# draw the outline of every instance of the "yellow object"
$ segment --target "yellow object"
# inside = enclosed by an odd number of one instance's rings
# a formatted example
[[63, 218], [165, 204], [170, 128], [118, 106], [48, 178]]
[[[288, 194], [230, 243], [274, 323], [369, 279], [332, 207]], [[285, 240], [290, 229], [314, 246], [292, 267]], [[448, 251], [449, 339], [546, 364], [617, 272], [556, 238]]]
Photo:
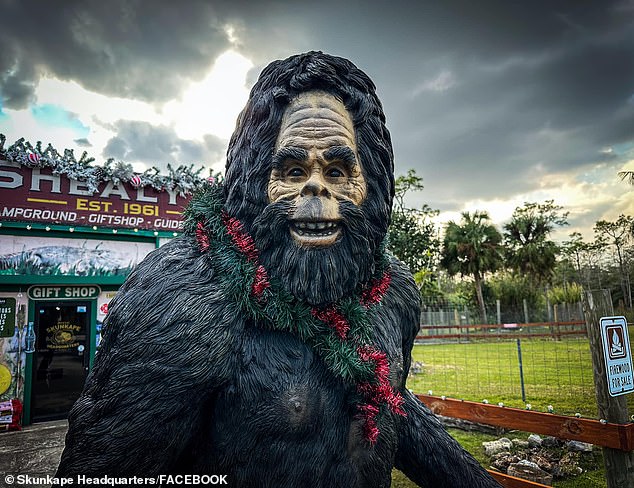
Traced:
[[7, 366], [0, 364], [0, 394], [5, 393], [9, 388], [11, 384], [12, 378], [11, 372]]

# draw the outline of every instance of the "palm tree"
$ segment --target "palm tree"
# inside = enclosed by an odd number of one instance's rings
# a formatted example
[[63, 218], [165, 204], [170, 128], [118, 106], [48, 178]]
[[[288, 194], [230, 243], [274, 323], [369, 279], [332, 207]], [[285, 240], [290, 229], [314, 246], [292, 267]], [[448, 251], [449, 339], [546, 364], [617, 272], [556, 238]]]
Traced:
[[527, 203], [522, 207], [516, 208], [509, 223], [504, 225], [506, 245], [507, 263], [515, 271], [529, 276], [535, 285], [550, 282], [560, 248], [552, 241], [548, 239], [555, 226], [567, 225], [567, 212], [562, 213], [562, 207], [554, 204], [551, 199], [542, 204], [536, 203]]
[[476, 295], [482, 318], [486, 324], [487, 318], [482, 289], [482, 283], [487, 272], [492, 272], [498, 269], [502, 263], [501, 247], [502, 235], [491, 222], [488, 213], [484, 211], [476, 211], [472, 214], [462, 211], [460, 225], [451, 220], [447, 223], [444, 236], [441, 263], [451, 276], [459, 273], [463, 276], [473, 276]]

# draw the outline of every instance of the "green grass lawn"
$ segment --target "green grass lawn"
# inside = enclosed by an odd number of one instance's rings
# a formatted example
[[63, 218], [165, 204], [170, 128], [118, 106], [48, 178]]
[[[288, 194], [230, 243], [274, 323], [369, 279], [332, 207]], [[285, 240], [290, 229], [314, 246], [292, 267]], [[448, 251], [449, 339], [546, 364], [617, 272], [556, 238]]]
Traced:
[[[522, 408], [526, 406], [522, 400], [517, 345], [515, 341], [477, 342], [458, 344], [437, 344], [415, 345], [412, 354], [412, 360], [423, 364], [422, 372], [408, 379], [407, 386], [416, 393], [426, 393], [430, 390], [436, 395], [475, 401], [487, 400], [491, 403], [503, 402], [507, 406]], [[548, 405], [553, 405], [555, 413], [573, 415], [578, 412], [587, 417], [596, 418], [597, 412], [591, 360], [587, 338], [557, 341], [541, 339], [521, 340], [522, 356], [526, 402], [531, 404], [533, 410], [547, 411]], [[488, 460], [485, 456], [481, 443], [494, 438], [485, 434], [449, 429], [450, 433], [487, 468]], [[599, 469], [592, 469], [575, 478], [555, 482], [554, 486], [560, 488], [590, 488], [606, 486], [601, 460]], [[401, 473], [395, 470], [393, 474], [393, 488], [409, 488], [415, 486]], [[628, 395], [628, 403], [632, 412], [634, 395]], [[506, 435], [522, 437], [522, 433]]]

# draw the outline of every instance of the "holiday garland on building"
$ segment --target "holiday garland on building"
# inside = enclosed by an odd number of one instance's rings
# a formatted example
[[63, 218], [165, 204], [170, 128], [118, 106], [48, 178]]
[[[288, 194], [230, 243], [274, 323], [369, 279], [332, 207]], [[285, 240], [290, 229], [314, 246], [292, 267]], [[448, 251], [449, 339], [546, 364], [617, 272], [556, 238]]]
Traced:
[[402, 408], [403, 398], [389, 383], [389, 364], [386, 354], [374, 346], [370, 319], [390, 285], [389, 259], [383, 245], [376, 253], [377, 269], [368, 286], [360, 288], [352, 295], [324, 308], [317, 308], [297, 299], [271, 278], [259, 260], [259, 253], [253, 240], [239, 220], [227, 214], [223, 207], [223, 186], [219, 183], [205, 186], [195, 194], [185, 213], [185, 231], [196, 238], [200, 250], [208, 255], [210, 264], [216, 269], [219, 282], [226, 295], [250, 318], [268, 328], [291, 333], [315, 350], [335, 376], [356, 386], [358, 411], [364, 422], [364, 435], [371, 444], [375, 443], [379, 434], [379, 418], [388, 411], [400, 415], [406, 415]]
[[192, 193], [203, 185], [206, 180], [199, 175], [205, 168], [201, 167], [194, 171], [194, 164], [188, 166], [182, 165], [174, 169], [169, 163], [167, 167], [167, 175], [162, 175], [155, 166], [140, 174], [135, 174], [131, 164], [122, 162], [115, 162], [113, 158], [109, 158], [101, 165], [91, 165], [95, 160], [84, 151], [78, 161], [72, 149], [65, 149], [62, 155], [50, 144], [43, 149], [42, 142], [38, 141], [35, 146], [21, 138], [7, 148], [4, 147], [6, 140], [5, 134], [0, 134], [0, 159], [21, 164], [28, 167], [51, 168], [54, 175], [64, 174], [72, 179], [84, 182], [91, 193], [96, 193], [101, 182], [111, 181], [116, 185], [127, 182], [136, 187], [150, 186], [158, 191], [168, 190], [174, 190], [182, 196]]

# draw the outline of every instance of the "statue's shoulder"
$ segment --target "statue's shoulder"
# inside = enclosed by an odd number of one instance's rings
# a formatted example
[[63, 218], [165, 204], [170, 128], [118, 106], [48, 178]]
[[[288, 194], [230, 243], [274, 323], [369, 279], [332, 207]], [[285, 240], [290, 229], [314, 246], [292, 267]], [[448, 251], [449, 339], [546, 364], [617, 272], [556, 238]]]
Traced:
[[409, 268], [395, 257], [391, 255], [389, 268], [390, 278], [390, 288], [385, 298], [398, 304], [410, 307], [420, 307], [420, 293]]
[[100, 391], [113, 381], [128, 385], [138, 381], [137, 377], [171, 374], [170, 371], [179, 371], [180, 385], [218, 385], [231, 375], [234, 343], [244, 324], [236, 305], [229, 304], [219, 285], [208, 255], [199, 252], [194, 239], [184, 236], [171, 241], [152, 252], [134, 269], [111, 302], [102, 331], [103, 336], [88, 387], [91, 395], [101, 396]]
[[159, 294], [163, 291], [171, 291], [179, 293], [197, 288], [213, 286], [216, 277], [212, 264], [207, 255], [201, 253], [194, 238], [186, 235], [171, 240], [147, 255], [131, 273], [120, 290], [121, 294], [137, 293], [144, 290], [150, 290]]
[[122, 336], [141, 334], [163, 334], [167, 337], [194, 330], [203, 336], [214, 333], [214, 329], [222, 328], [228, 317], [233, 317], [235, 324], [236, 313], [231, 309], [236, 307], [228, 301], [219, 284], [218, 276], [208, 255], [200, 252], [194, 238], [186, 235], [174, 239], [152, 252], [134, 269], [111, 302], [104, 330]]

